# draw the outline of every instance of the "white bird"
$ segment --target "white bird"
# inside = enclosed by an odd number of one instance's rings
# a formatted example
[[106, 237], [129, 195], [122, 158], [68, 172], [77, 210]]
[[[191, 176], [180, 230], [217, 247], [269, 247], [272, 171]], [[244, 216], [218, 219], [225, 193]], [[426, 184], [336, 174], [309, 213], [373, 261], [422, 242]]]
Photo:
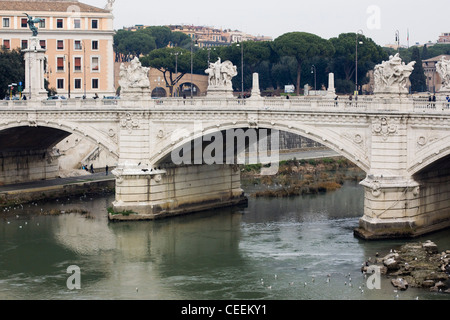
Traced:
[[136, 292], [138, 292], [138, 287], [136, 287]]

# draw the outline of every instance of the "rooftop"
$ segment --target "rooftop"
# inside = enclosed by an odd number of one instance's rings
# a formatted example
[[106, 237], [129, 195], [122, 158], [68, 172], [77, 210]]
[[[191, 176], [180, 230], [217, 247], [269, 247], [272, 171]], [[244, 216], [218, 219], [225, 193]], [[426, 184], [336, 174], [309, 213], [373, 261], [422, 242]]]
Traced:
[[89, 5], [80, 2], [76, 0], [12, 0], [6, 1], [0, 0], [0, 11], [11, 11], [34, 12], [43, 12], [47, 11], [52, 12], [73, 12], [75, 7], [80, 8], [80, 12], [89, 13], [110, 13], [110, 11], [105, 9], [99, 8]]

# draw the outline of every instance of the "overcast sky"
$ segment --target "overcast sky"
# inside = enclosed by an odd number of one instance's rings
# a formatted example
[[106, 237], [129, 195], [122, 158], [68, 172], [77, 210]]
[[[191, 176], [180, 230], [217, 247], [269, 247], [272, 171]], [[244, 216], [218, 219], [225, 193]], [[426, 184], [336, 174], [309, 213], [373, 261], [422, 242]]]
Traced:
[[[431, 0], [427, 1], [409, 0], [324, 0], [318, 1], [286, 0], [282, 1], [270, 0], [232, 0], [222, 1], [200, 0], [172, 0], [168, 1], [154, 0], [115, 0], [113, 13], [115, 18], [114, 23], [115, 29], [141, 24], [149, 25], [188, 24], [207, 26], [226, 29], [237, 29], [253, 35], [265, 35], [275, 38], [285, 33], [295, 31], [301, 31], [313, 33], [327, 39], [337, 36], [341, 33], [363, 31], [364, 35], [371, 38], [379, 45], [391, 44], [395, 43], [395, 33], [399, 31], [401, 45], [408, 45], [407, 38], [409, 29], [409, 44], [435, 42], [441, 33], [450, 31], [450, 5], [449, 0]], [[103, 8], [108, 0], [80, 0], [80, 2]]]

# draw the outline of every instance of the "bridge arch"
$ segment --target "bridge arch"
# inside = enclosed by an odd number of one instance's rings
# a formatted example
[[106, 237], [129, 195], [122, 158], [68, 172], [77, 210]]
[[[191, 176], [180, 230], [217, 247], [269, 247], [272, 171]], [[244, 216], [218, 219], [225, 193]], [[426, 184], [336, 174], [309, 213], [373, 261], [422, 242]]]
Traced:
[[[77, 123], [65, 122], [58, 122], [50, 120], [43, 121], [39, 120], [35, 120], [31, 121], [27, 120], [28, 121], [21, 121], [1, 123], [0, 126], [0, 134], [9, 130], [21, 131], [21, 127], [23, 130], [37, 132], [40, 128], [44, 129], [50, 129], [53, 133], [57, 133], [52, 142], [48, 142], [47, 148], [55, 145], [71, 134], [77, 134], [85, 137], [93, 143], [102, 146], [114, 156], [118, 158], [119, 156], [119, 149], [117, 143], [111, 139], [117, 138], [118, 132], [111, 132], [107, 133], [108, 137], [107, 139], [100, 131], [94, 130], [89, 126]], [[29, 139], [37, 138], [39, 137], [32, 137]]]
[[342, 143], [342, 139], [337, 139], [333, 132], [322, 129], [318, 129], [300, 125], [295, 127], [285, 124], [262, 124], [257, 126], [246, 124], [234, 124], [212, 125], [206, 126], [197, 132], [193, 132], [192, 128], [180, 128], [166, 137], [164, 142], [160, 145], [159, 152], [150, 159], [150, 162], [157, 165], [164, 161], [167, 161], [173, 151], [181, 148], [187, 144], [197, 139], [202, 139], [204, 136], [229, 130], [246, 129], [259, 129], [276, 130], [298, 135], [309, 139], [319, 143], [341, 155], [356, 165], [366, 173], [370, 172], [370, 162], [367, 156], [364, 152], [349, 141], [348, 143]]
[[446, 136], [439, 139], [431, 137], [420, 136], [415, 140], [410, 142], [416, 144], [417, 152], [414, 153], [414, 157], [411, 162], [407, 170], [410, 175], [412, 176], [423, 171], [428, 167], [441, 160], [450, 156], [450, 136]]

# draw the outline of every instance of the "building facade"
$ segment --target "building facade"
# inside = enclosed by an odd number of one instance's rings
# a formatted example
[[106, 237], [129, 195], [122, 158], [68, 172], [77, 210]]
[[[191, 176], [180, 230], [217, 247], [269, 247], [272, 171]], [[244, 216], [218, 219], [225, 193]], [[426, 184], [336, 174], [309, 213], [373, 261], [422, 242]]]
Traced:
[[447, 32], [443, 33], [439, 36], [438, 43], [446, 43], [444, 44], [450, 43], [450, 32]]
[[450, 55], [439, 55], [441, 56], [434, 57], [430, 59], [424, 60], [422, 61], [425, 75], [426, 77], [426, 84], [428, 92], [434, 93], [438, 92], [441, 88], [442, 84], [442, 80], [439, 74], [436, 69], [436, 65], [444, 56], [447, 60], [450, 59]]
[[6, 1], [0, 0], [0, 44], [9, 49], [27, 49], [32, 34], [27, 23], [26, 13], [34, 18], [42, 19], [35, 25], [38, 29], [38, 36], [41, 47], [45, 49], [46, 64], [45, 75], [49, 83], [48, 87], [56, 90], [57, 94], [72, 98], [85, 96], [89, 97], [115, 94], [114, 82], [113, 17], [111, 8], [103, 9], [84, 4], [76, 0], [12, 0]]

